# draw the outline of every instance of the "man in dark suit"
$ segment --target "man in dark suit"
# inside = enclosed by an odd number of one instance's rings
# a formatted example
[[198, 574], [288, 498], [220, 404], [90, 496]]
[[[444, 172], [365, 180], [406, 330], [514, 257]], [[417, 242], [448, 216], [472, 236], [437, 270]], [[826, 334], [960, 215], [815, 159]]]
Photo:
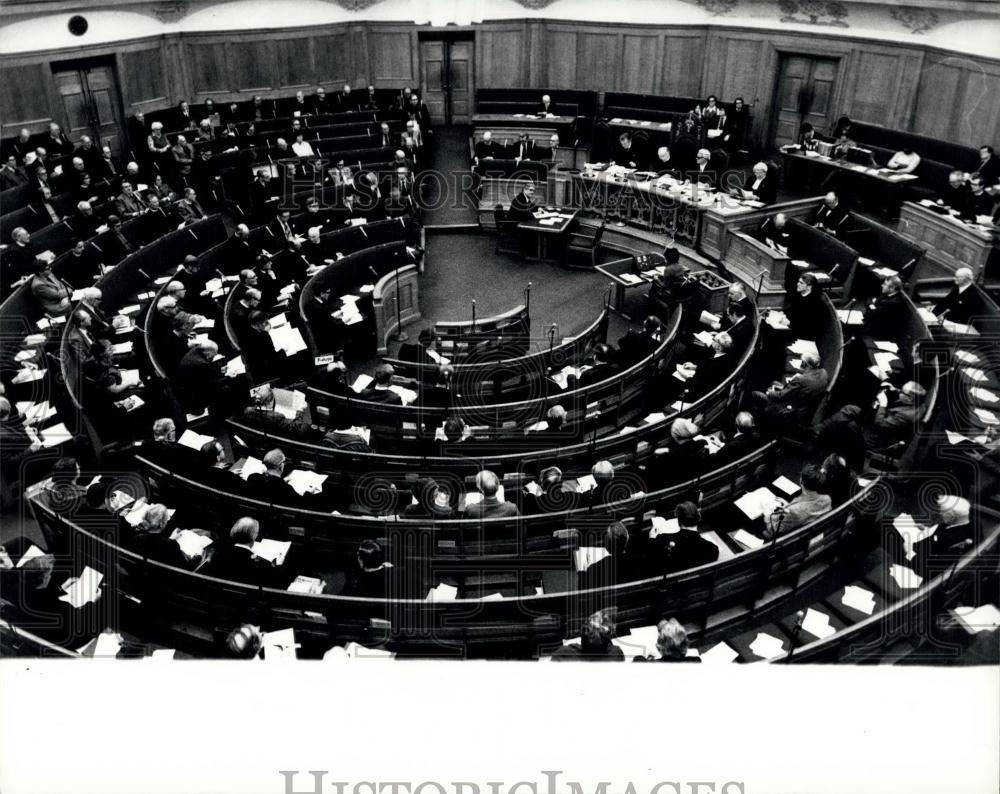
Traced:
[[390, 579], [393, 569], [386, 561], [383, 547], [375, 540], [364, 540], [359, 546], [357, 554], [357, 569], [347, 577], [347, 583], [344, 594], [359, 598], [374, 599], [382, 599], [390, 596]]
[[785, 310], [792, 334], [797, 338], [815, 341], [824, 330], [824, 305], [823, 294], [815, 276], [810, 273], [804, 273], [799, 277], [795, 287], [795, 294], [791, 296]]
[[482, 469], [476, 476], [475, 480], [477, 490], [481, 496], [480, 502], [465, 505], [465, 518], [506, 518], [515, 517], [519, 515], [516, 505], [508, 501], [500, 501], [498, 495], [500, 480], [494, 472]]
[[0, 170], [0, 190], [6, 190], [13, 187], [17, 187], [28, 183], [28, 179], [27, 175], [22, 168], [18, 165], [16, 156], [12, 154], [7, 157], [4, 165]]
[[338, 349], [342, 337], [343, 327], [332, 318], [332, 313], [340, 307], [335, 306], [331, 297], [331, 287], [321, 287], [314, 290], [311, 297], [306, 301], [303, 307], [303, 314], [316, 341], [317, 345], [321, 351], [330, 351]]
[[735, 345], [729, 333], [723, 331], [715, 335], [708, 355], [699, 362], [695, 374], [685, 384], [685, 400], [690, 401], [706, 393], [723, 381], [725, 377], [733, 372], [739, 355], [735, 349]]
[[659, 319], [653, 315], [649, 315], [644, 321], [642, 331], [631, 329], [618, 340], [618, 358], [622, 367], [628, 367], [652, 354], [659, 346], [662, 340], [662, 325]]
[[698, 183], [713, 188], [718, 187], [722, 174], [722, 166], [719, 158], [706, 148], [701, 148], [696, 151], [694, 167], [686, 174], [692, 183]]
[[536, 146], [527, 133], [520, 133], [518, 142], [514, 145], [513, 153], [515, 160], [538, 160], [542, 159], [536, 155]]
[[764, 220], [754, 234], [756, 238], [770, 247], [783, 253], [789, 254], [792, 242], [791, 231], [787, 223], [787, 216], [783, 213], [779, 213]]
[[801, 357], [801, 370], [790, 378], [785, 384], [775, 383], [765, 392], [753, 392], [750, 397], [759, 410], [770, 422], [777, 423], [787, 420], [807, 423], [811, 418], [811, 414], [824, 394], [829, 381], [828, 373], [822, 366], [818, 354], [808, 352]]
[[231, 404], [234, 400], [233, 387], [223, 370], [221, 361], [215, 361], [219, 351], [216, 343], [210, 340], [198, 342], [185, 354], [177, 368], [175, 379], [179, 398], [186, 411], [193, 413], [200, 413], [207, 407], [226, 415]]
[[719, 326], [731, 337], [733, 353], [739, 356], [743, 354], [747, 349], [753, 336], [753, 323], [748, 313], [747, 302], [738, 300], [729, 303], [724, 320]]
[[559, 115], [556, 104], [552, 100], [550, 95], [546, 94], [541, 97], [537, 112], [554, 115]]
[[980, 177], [984, 186], [988, 188], [994, 187], [1000, 184], [1000, 161], [997, 157], [992, 146], [984, 145], [979, 148], [980, 163], [977, 169], [974, 173]]
[[753, 179], [740, 194], [745, 198], [753, 198], [767, 205], [774, 203], [777, 199], [778, 187], [778, 181], [777, 176], [771, 174], [766, 163], [758, 162], [753, 167]]
[[839, 235], [848, 216], [848, 208], [835, 192], [831, 191], [826, 194], [823, 202], [814, 214], [812, 225], [834, 236]]
[[534, 201], [535, 187], [534, 183], [528, 182], [523, 185], [521, 191], [511, 200], [510, 207], [508, 211], [508, 220], [512, 223], [516, 222], [520, 223], [532, 220], [533, 216], [532, 214], [536, 206]]
[[721, 451], [717, 453], [715, 457], [720, 464], [724, 462], [728, 463], [739, 459], [759, 448], [761, 444], [761, 437], [756, 430], [754, 416], [749, 411], [740, 411], [736, 416], [734, 422], [734, 435], [726, 441], [725, 445]]
[[242, 411], [241, 418], [245, 423], [276, 436], [281, 436], [306, 441], [318, 441], [322, 436], [321, 432], [310, 425], [303, 415], [298, 415], [295, 419], [291, 419], [276, 410], [276, 399], [272, 388], [267, 384], [256, 387], [253, 391], [252, 404]]
[[258, 223], [262, 223], [271, 217], [273, 210], [279, 203], [272, 186], [271, 173], [265, 168], [260, 168], [255, 171], [254, 177], [249, 186], [252, 216]]
[[617, 145], [614, 150], [613, 156], [613, 160], [616, 165], [628, 168], [637, 168], [642, 156], [638, 151], [638, 147], [630, 132], [623, 132], [619, 136]]
[[498, 155], [498, 146], [493, 140], [492, 135], [492, 131], [487, 130], [483, 132], [481, 140], [476, 143], [474, 149], [475, 152], [474, 157], [476, 165], [480, 165], [486, 160], [495, 159]]
[[352, 90], [349, 83], [345, 83], [341, 90], [336, 97], [337, 112], [351, 112], [357, 110], [357, 98], [352, 94]]
[[278, 505], [295, 506], [302, 500], [298, 493], [284, 478], [286, 466], [286, 458], [282, 450], [276, 448], [267, 452], [261, 460], [265, 468], [265, 472], [252, 474], [247, 479], [247, 485], [253, 490], [258, 500]]
[[700, 511], [695, 503], [687, 501], [679, 504], [675, 511], [676, 525], [650, 539], [648, 557], [648, 575], [664, 574], [685, 570], [714, 562], [718, 559], [720, 551], [716, 545], [699, 534], [701, 515]]
[[619, 583], [631, 581], [641, 576], [641, 560], [639, 555], [632, 555], [628, 553], [630, 542], [628, 530], [622, 522], [613, 522], [605, 531], [602, 545], [609, 554], [587, 568], [579, 575], [579, 589], [587, 589], [614, 586]]
[[248, 369], [257, 382], [281, 376], [288, 359], [277, 351], [270, 335], [270, 320], [264, 312], [255, 309], [249, 314], [247, 327], [242, 337], [239, 338], [241, 354]]
[[72, 143], [68, 138], [61, 130], [59, 125], [55, 123], [50, 123], [48, 133], [40, 145], [44, 147], [51, 158], [56, 159], [62, 156], [72, 154], [74, 147]]
[[184, 198], [179, 201], [177, 207], [177, 211], [181, 220], [186, 223], [193, 223], [208, 216], [205, 211], [197, 199], [196, 191], [190, 187], [184, 188]]
[[334, 112], [334, 106], [332, 102], [328, 100], [325, 90], [322, 86], [318, 86], [312, 100], [310, 110], [315, 115], [327, 114]]
[[581, 374], [578, 383], [579, 387], [583, 388], [603, 381], [611, 377], [618, 371], [612, 360], [612, 351], [609, 345], [601, 343], [595, 346], [592, 353], [593, 359], [593, 366]]
[[428, 143], [427, 137], [431, 131], [431, 120], [429, 111], [427, 107], [416, 93], [412, 93], [409, 98], [405, 111], [404, 117], [408, 120], [412, 120], [416, 122], [424, 139], [424, 146]]
[[966, 325], [979, 308], [981, 302], [972, 286], [974, 280], [973, 271], [965, 266], [956, 270], [954, 274], [954, 286], [933, 308], [933, 313], [944, 321]]
[[881, 294], [870, 303], [864, 318], [863, 333], [876, 339], [892, 340], [898, 338], [904, 331], [908, 310], [902, 292], [902, 280], [897, 276], [889, 276], [883, 280], [881, 287]]
[[229, 542], [216, 548], [209, 564], [206, 568], [206, 573], [221, 579], [257, 586], [275, 586], [280, 576], [273, 565], [264, 559], [255, 556], [252, 547], [259, 537], [260, 527], [256, 518], [244, 517], [237, 520], [230, 529]]
[[392, 405], [402, 405], [402, 400], [399, 394], [390, 389], [395, 370], [391, 365], [383, 363], [376, 367], [373, 382], [361, 394], [361, 398], [368, 401]]
[[157, 194], [150, 192], [147, 196], [147, 210], [141, 222], [143, 231], [142, 236], [143, 241], [147, 244], [156, 240], [165, 235], [176, 227], [177, 223], [161, 205]]

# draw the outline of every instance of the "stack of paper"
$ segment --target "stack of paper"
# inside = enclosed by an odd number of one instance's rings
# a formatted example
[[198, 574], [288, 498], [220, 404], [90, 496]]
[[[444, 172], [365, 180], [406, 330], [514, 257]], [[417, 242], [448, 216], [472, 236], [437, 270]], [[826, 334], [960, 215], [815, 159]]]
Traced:
[[127, 370], [121, 370], [121, 385], [126, 388], [138, 388], [141, 384], [140, 374], [138, 369], [129, 369]]
[[127, 341], [112, 345], [112, 351], [114, 356], [120, 356], [129, 354], [133, 352], [133, 341]]
[[597, 562], [609, 556], [608, 551], [603, 547], [594, 547], [584, 546], [576, 549], [574, 555], [575, 562], [577, 571], [582, 572]]
[[186, 447], [199, 451], [207, 443], [215, 440], [212, 436], [200, 434], [188, 428], [185, 431], [178, 440], [177, 443]]
[[210, 536], [201, 534], [188, 529], [183, 529], [174, 533], [171, 537], [178, 545], [185, 556], [189, 559], [194, 559], [200, 557], [205, 549], [213, 542]]
[[720, 663], [722, 664], [734, 662], [739, 656], [738, 652], [734, 650], [731, 646], [723, 642], [716, 645], [706, 651], [701, 653], [701, 657], [704, 663]]
[[783, 311], [777, 310], [770, 310], [766, 316], [765, 321], [768, 325], [777, 330], [786, 330], [790, 328], [790, 322], [787, 316]]
[[770, 659], [781, 655], [784, 651], [784, 641], [765, 632], [760, 632], [749, 647], [754, 654], [765, 659]]
[[654, 412], [647, 415], [643, 420], [644, 423], [649, 424], [655, 424], [664, 421], [666, 417], [666, 414], [662, 412]]
[[671, 534], [675, 534], [681, 531], [679, 523], [676, 518], [665, 518], [661, 516], [653, 516], [651, 520], [651, 528], [649, 532], [649, 537], [654, 538], [660, 535]]
[[875, 340], [874, 344], [879, 350], [892, 353], [898, 353], [900, 347], [896, 343], [889, 341], [881, 341]]
[[960, 606], [955, 608], [952, 613], [958, 622], [970, 633], [977, 633], [983, 631], [990, 631], [1000, 628], [1000, 612], [994, 604], [985, 604], [976, 608]]
[[788, 350], [795, 355], [802, 357], [810, 354], [818, 356], [818, 349], [815, 342], [811, 340], [798, 339], [788, 346]]
[[291, 546], [291, 541], [278, 541], [270, 539], [264, 539], [255, 542], [251, 548], [254, 555], [270, 562], [275, 565], [282, 565]]
[[[699, 319], [700, 323], [714, 328], [722, 321], [720, 315], [711, 313], [706, 310], [702, 310]], [[778, 313], [783, 315], [783, 311]]]
[[768, 487], [760, 487], [741, 496], [733, 503], [752, 521], [772, 512], [777, 507], [782, 505], [782, 501]]
[[300, 645], [295, 641], [294, 629], [288, 628], [283, 630], [267, 632], [262, 635], [262, 646], [265, 660], [269, 661], [281, 659], [288, 660], [296, 660], [296, 651]]
[[47, 448], [68, 442], [72, 439], [72, 435], [63, 422], [39, 431], [39, 438], [43, 447]]
[[327, 479], [327, 475], [323, 475], [313, 471], [295, 469], [284, 478], [295, 490], [300, 495], [304, 495], [308, 493], [318, 493], [322, 491], [323, 485]]
[[900, 588], [906, 590], [919, 588], [923, 581], [923, 578], [917, 574], [909, 567], [896, 564], [890, 565], [890, 575], [895, 581]]
[[954, 352], [954, 355], [961, 363], [972, 364], [979, 362], [979, 357], [975, 354], [971, 352], [957, 348]]
[[287, 588], [288, 592], [302, 593], [307, 594], [321, 594], [324, 589], [324, 584], [320, 579], [316, 578], [299, 575]]
[[402, 401], [403, 405], [409, 405], [414, 403], [418, 397], [417, 392], [399, 385], [394, 384], [389, 386], [389, 390], [394, 392], [399, 395]]
[[242, 462], [237, 464], [233, 469], [243, 480], [247, 480], [251, 475], [259, 473], [261, 474], [266, 473], [266, 468], [261, 460], [249, 455]]
[[572, 375], [579, 378], [583, 371], [591, 367], [577, 367], [569, 365], [551, 376], [551, 378], [560, 388], [564, 390], [568, 387], [568, 377]]
[[16, 375], [12, 378], [12, 383], [16, 384], [20, 384], [32, 382], [39, 380], [44, 377], [47, 371], [46, 369], [40, 369], [32, 367], [26, 367], [19, 370]]
[[17, 563], [16, 567], [20, 568], [28, 561], [36, 557], [42, 557], [46, 554], [37, 545], [32, 544]]
[[731, 538], [745, 549], [750, 550], [756, 549], [764, 545], [764, 541], [756, 536], [741, 528], [732, 533]]
[[989, 376], [981, 369], [970, 367], [962, 367], [960, 372], [974, 382], [983, 382], [988, 380]]
[[970, 387], [970, 393], [973, 397], [981, 402], [988, 404], [992, 404], [1000, 402], [1000, 398], [993, 392], [987, 389], [980, 387]]
[[272, 392], [274, 396], [275, 400], [274, 410], [289, 420], [294, 420], [306, 407], [306, 397], [304, 393], [300, 391], [281, 388], [274, 388]]
[[825, 638], [836, 633], [836, 629], [830, 624], [830, 619], [829, 615], [811, 608], [807, 608], [805, 616], [802, 622], [802, 629], [812, 635], [821, 639]]
[[352, 385], [352, 390], [359, 394], [369, 387], [373, 383], [374, 379], [371, 375], [363, 374], [358, 376], [354, 383]]
[[299, 330], [289, 325], [282, 325], [276, 328], [272, 326], [268, 332], [276, 349], [284, 351], [288, 357], [308, 348]]
[[435, 602], [452, 601], [456, 600], [458, 593], [457, 587], [442, 583], [430, 590], [425, 600], [429, 602]]
[[58, 599], [64, 601], [76, 608], [80, 608], [88, 603], [96, 601], [100, 595], [100, 588], [103, 578], [103, 574], [87, 566], [79, 577], [73, 577], [64, 582], [61, 587], [65, 594]]
[[586, 493], [596, 488], [597, 487], [597, 483], [594, 477], [590, 474], [586, 474], [576, 479], [575, 483], [577, 493]]
[[238, 355], [226, 363], [224, 372], [226, 377], [235, 377], [246, 373], [246, 368], [245, 363], [241, 355]]
[[845, 588], [841, 601], [844, 605], [869, 615], [873, 614], [876, 607], [876, 603], [874, 595], [872, 592], [862, 587], [854, 585], [848, 585]]
[[131, 412], [136, 410], [145, 404], [144, 400], [137, 395], [131, 395], [123, 399], [114, 403], [126, 412]]
[[44, 400], [38, 403], [36, 403], [30, 401], [18, 401], [16, 404], [17, 409], [25, 416], [25, 425], [35, 425], [43, 423], [52, 417], [56, 414], [56, 408], [50, 405], [48, 400]]
[[845, 310], [839, 308], [836, 312], [838, 319], [843, 325], [852, 326], [859, 326], [864, 324], [864, 314], [862, 310], [858, 309]]
[[1000, 423], [1000, 417], [991, 411], [981, 408], [973, 408], [973, 412], [979, 420], [986, 424], [991, 425]]
[[715, 338], [712, 332], [703, 330], [693, 334], [693, 338], [698, 345], [705, 347], [711, 347]]

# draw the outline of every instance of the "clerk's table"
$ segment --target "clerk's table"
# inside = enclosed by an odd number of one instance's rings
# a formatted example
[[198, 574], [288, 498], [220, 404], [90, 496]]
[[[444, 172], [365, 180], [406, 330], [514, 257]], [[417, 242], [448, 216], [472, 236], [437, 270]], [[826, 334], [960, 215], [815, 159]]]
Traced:
[[546, 208], [534, 210], [532, 220], [519, 223], [518, 228], [526, 238], [530, 236], [536, 239], [536, 256], [527, 258], [539, 261], [558, 261], [554, 255], [562, 246], [570, 226], [578, 214], [578, 210]]

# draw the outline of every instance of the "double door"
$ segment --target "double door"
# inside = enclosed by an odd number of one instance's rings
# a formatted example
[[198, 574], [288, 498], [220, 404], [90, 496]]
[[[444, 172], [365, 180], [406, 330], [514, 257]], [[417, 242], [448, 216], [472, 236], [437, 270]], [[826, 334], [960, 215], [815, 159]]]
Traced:
[[84, 134], [90, 135], [97, 146], [108, 145], [116, 156], [123, 148], [121, 137], [121, 99], [113, 63], [98, 61], [54, 63], [53, 73], [67, 123], [65, 132], [75, 143]]
[[420, 44], [420, 53], [423, 90], [423, 100], [427, 106], [433, 125], [470, 124], [473, 111], [473, 40], [469, 38], [442, 37], [434, 39], [421, 39]]
[[840, 62], [836, 59], [794, 55], [783, 55], [780, 61], [774, 115], [772, 122], [772, 139], [775, 147], [797, 142], [801, 125], [809, 122], [819, 133], [827, 133], [832, 123], [831, 114], [833, 107], [834, 90]]

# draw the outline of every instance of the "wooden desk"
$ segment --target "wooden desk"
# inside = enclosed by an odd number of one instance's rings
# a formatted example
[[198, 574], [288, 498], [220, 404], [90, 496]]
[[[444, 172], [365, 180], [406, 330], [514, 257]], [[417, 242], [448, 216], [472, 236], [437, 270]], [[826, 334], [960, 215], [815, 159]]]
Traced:
[[652, 282], [657, 270], [652, 270], [639, 273], [634, 273], [635, 260], [632, 256], [599, 265], [595, 268], [612, 282], [612, 295], [609, 309], [630, 321], [631, 317], [622, 310], [626, 291], [632, 288], [649, 286]]
[[[550, 242], [558, 242], [566, 233], [578, 214], [578, 210], [572, 209], [565, 210], [563, 209], [547, 208], [543, 212], [536, 211], [535, 217], [530, 221], [525, 221], [518, 224], [518, 228], [526, 235], [530, 235], [535, 237], [537, 244], [535, 257], [527, 257], [539, 261], [557, 261], [550, 255], [549, 246]], [[555, 223], [544, 223], [544, 221], [554, 219], [553, 212], [559, 213]]]
[[920, 203], [905, 202], [902, 206], [898, 228], [898, 232], [905, 238], [926, 249], [925, 258], [944, 273], [952, 273], [960, 267], [970, 267], [978, 281], [984, 267], [997, 238], [998, 229], [994, 226], [985, 227], [967, 223], [950, 214], [940, 214]]
[[[797, 217], [804, 220], [815, 211], [821, 200], [821, 196], [817, 196], [753, 208], [745, 203], [741, 204], [748, 211], [736, 211], [728, 206], [722, 207], [710, 207], [703, 213], [698, 249], [710, 257], [721, 260], [725, 259], [731, 242], [731, 232], [743, 231], [748, 232], [755, 231], [767, 217], [772, 217], [778, 213], [784, 213], [788, 218]], [[733, 199], [738, 207], [740, 203]]]
[[[420, 319], [418, 270], [416, 264], [409, 264], [385, 274], [375, 285], [372, 297], [375, 318], [378, 354], [384, 357], [388, 352], [388, 343], [392, 335], [398, 331], [402, 330], [401, 325], [406, 325]], [[399, 301], [399, 308], [397, 316], [397, 294]]]
[[785, 183], [789, 186], [805, 182], [805, 188], [809, 193], [819, 188], [820, 179], [816, 171], [821, 169], [824, 179], [832, 170], [844, 178], [859, 183], [856, 191], [848, 191], [868, 210], [888, 218], [895, 218], [911, 185], [918, 181], [917, 175], [894, 173], [884, 168], [874, 168], [813, 153], [809, 155], [783, 149], [781, 153], [786, 165]]

